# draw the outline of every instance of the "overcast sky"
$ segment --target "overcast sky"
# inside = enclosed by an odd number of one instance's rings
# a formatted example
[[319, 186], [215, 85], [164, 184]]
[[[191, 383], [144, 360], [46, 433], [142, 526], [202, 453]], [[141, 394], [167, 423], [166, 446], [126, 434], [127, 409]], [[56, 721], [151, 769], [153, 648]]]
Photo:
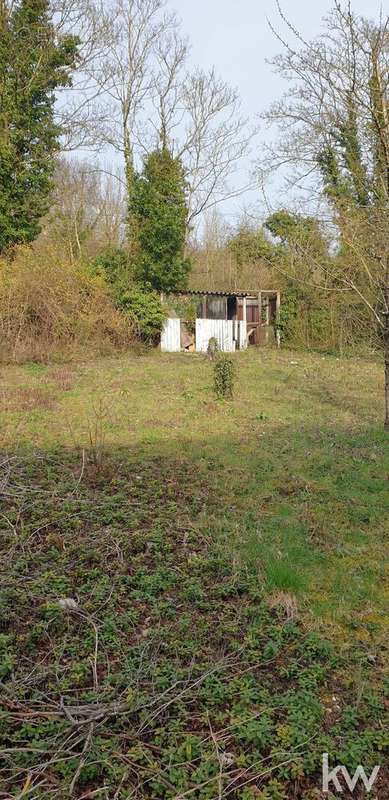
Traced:
[[[266, 61], [280, 51], [280, 47], [266, 23], [268, 17], [278, 29], [280, 24], [275, 0], [172, 0], [168, 3], [176, 10], [183, 23], [183, 29], [189, 37], [192, 45], [191, 55], [193, 62], [204, 68], [214, 66], [223, 79], [239, 89], [245, 114], [252, 117], [266, 109], [272, 100], [280, 96], [285, 88], [285, 84]], [[320, 33], [323, 19], [332, 6], [331, 0], [281, 0], [281, 6], [285, 14], [306, 39], [310, 39]], [[377, 19], [380, 9], [389, 12], [389, 0], [383, 2], [360, 0], [352, 0], [353, 11]], [[252, 194], [225, 204], [222, 210], [232, 219], [244, 206], [252, 203], [255, 198]]]

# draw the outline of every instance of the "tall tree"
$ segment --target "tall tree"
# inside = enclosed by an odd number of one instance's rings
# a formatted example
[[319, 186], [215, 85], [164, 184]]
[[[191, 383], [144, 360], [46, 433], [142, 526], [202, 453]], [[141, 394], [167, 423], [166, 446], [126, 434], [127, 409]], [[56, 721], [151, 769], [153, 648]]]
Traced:
[[287, 178], [317, 199], [318, 190], [329, 205], [342, 247], [340, 257], [327, 263], [327, 290], [353, 292], [370, 314], [371, 324], [384, 346], [386, 381], [386, 426], [389, 427], [389, 259], [388, 236], [389, 206], [389, 16], [374, 22], [353, 14], [350, 6], [335, 0], [333, 11], [326, 20], [324, 34], [308, 43], [280, 11], [282, 20], [286, 27], [286, 34], [276, 36], [284, 44], [284, 52], [274, 60], [278, 71], [288, 80], [289, 92], [272, 106], [266, 116], [268, 121], [277, 125], [281, 135], [269, 149], [260, 169], [291, 166]]
[[138, 279], [159, 291], [170, 291], [186, 288], [190, 262], [185, 256], [185, 243], [188, 211], [186, 203], [185, 183], [181, 162], [172, 156], [167, 148], [152, 152], [145, 160], [142, 173], [135, 176], [130, 205], [130, 213], [135, 226], [136, 240], [136, 271]]
[[[134, 175], [143, 157], [156, 149], [166, 147], [182, 161], [188, 188], [188, 220], [192, 221], [209, 207], [243, 191], [243, 187], [232, 187], [230, 182], [237, 166], [246, 154], [253, 134], [241, 112], [239, 96], [235, 90], [218, 77], [213, 69], [188, 71], [188, 42], [181, 36], [179, 19], [168, 8], [166, 0], [113, 0], [108, 4], [100, 0], [99, 17], [101, 24], [101, 35], [95, 58], [84, 68], [89, 79], [84, 101], [90, 106], [93, 125], [100, 130], [101, 140], [121, 154], [129, 195]], [[95, 0], [90, 0], [91, 14], [95, 14]], [[130, 223], [127, 231], [130, 241], [132, 236]]]
[[53, 118], [56, 88], [70, 84], [71, 69], [76, 60], [77, 40], [71, 36], [57, 37], [51, 16], [48, 0], [19, 0], [14, 4], [0, 0], [0, 182], [1, 186], [0, 203], [0, 253], [19, 243], [30, 242], [36, 238], [40, 229], [40, 220], [47, 208], [60, 132]]

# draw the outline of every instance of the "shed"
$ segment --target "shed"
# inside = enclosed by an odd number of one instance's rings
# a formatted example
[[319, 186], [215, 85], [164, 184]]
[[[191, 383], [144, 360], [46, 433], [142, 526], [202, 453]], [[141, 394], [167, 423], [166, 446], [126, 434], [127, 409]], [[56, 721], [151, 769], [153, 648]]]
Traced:
[[279, 339], [276, 323], [280, 308], [280, 290], [238, 291], [215, 291], [187, 290], [160, 297], [171, 309], [168, 319], [165, 322], [161, 338], [161, 349], [166, 352], [192, 351], [206, 352], [210, 338], [216, 338], [220, 350], [227, 352], [246, 349], [248, 345], [262, 345], [274, 340], [279, 346]]

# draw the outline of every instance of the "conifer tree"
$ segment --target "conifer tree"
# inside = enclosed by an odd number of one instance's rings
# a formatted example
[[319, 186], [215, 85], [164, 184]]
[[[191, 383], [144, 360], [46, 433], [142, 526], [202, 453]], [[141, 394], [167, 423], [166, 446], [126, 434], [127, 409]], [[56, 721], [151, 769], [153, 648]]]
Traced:
[[57, 37], [47, 0], [21, 0], [9, 5], [6, 0], [0, 0], [0, 253], [9, 250], [14, 244], [33, 242], [40, 230], [39, 222], [47, 208], [60, 132], [54, 118], [55, 90], [70, 84], [70, 73], [77, 56], [77, 40], [71, 36]]
[[145, 161], [141, 174], [135, 176], [133, 192], [130, 198], [130, 223], [132, 227], [132, 240], [136, 242], [135, 260], [137, 277], [142, 282], [159, 291], [172, 291], [186, 288], [190, 262], [185, 256], [185, 246], [188, 212], [186, 201], [185, 183], [182, 166], [179, 159], [173, 157], [167, 148], [163, 148], [150, 154]]

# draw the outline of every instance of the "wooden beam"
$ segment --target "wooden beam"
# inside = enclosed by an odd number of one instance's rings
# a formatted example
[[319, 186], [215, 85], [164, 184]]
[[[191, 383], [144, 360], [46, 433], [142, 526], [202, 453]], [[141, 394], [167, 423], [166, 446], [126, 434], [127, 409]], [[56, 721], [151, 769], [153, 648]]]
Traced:
[[278, 326], [280, 314], [281, 300], [280, 293], [281, 292], [277, 291], [276, 304], [276, 338], [277, 346], [279, 349], [281, 342], [280, 331]]

